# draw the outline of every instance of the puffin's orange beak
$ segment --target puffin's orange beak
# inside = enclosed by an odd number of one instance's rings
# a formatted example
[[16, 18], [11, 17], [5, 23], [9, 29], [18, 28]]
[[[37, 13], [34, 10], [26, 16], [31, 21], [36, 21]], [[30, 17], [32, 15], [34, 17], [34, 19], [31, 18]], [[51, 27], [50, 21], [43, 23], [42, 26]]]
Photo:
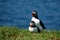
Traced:
[[36, 13], [34, 12], [32, 12], [32, 16], [36, 16]]

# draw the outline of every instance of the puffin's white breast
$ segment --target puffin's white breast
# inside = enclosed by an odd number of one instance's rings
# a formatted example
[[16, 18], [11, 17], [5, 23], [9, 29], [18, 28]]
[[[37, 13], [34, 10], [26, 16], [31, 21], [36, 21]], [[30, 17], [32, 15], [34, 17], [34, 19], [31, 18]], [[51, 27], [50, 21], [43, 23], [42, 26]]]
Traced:
[[32, 17], [31, 21], [34, 21], [36, 26], [39, 27], [40, 31], [41, 30], [43, 29], [40, 24], [40, 20], [35, 18], [36, 17]]
[[29, 27], [29, 31], [32, 32], [36, 32], [37, 34], [38, 30], [37, 27]]
[[31, 21], [35, 21], [33, 22], [38, 23], [41, 21], [39, 20], [34, 17], [32, 17]]

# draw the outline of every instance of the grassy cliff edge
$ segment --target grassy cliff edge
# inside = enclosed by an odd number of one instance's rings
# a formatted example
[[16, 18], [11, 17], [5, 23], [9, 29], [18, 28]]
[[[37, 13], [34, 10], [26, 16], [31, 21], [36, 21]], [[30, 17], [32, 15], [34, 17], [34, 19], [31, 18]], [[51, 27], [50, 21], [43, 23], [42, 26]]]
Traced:
[[43, 30], [42, 32], [38, 33], [30, 33], [28, 30], [20, 29], [16, 27], [0, 27], [0, 40], [60, 40], [60, 31], [47, 30]]

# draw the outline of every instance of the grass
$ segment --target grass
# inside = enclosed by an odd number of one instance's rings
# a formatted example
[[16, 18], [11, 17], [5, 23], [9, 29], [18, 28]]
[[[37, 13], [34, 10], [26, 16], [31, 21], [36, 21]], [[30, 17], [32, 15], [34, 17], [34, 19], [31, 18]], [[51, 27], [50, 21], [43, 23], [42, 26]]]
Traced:
[[0, 27], [0, 40], [60, 40], [60, 31], [56, 31], [48, 30], [43, 30], [42, 32], [38, 33], [30, 33], [28, 30], [20, 29], [16, 27]]

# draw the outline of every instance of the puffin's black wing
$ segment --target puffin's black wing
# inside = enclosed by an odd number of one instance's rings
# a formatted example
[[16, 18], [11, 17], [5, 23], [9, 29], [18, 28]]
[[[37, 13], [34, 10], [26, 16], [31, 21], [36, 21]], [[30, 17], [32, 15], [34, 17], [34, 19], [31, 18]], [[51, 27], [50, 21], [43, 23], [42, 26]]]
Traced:
[[45, 28], [45, 27], [42, 21], [40, 19], [40, 24], [43, 28], [44, 30]]

